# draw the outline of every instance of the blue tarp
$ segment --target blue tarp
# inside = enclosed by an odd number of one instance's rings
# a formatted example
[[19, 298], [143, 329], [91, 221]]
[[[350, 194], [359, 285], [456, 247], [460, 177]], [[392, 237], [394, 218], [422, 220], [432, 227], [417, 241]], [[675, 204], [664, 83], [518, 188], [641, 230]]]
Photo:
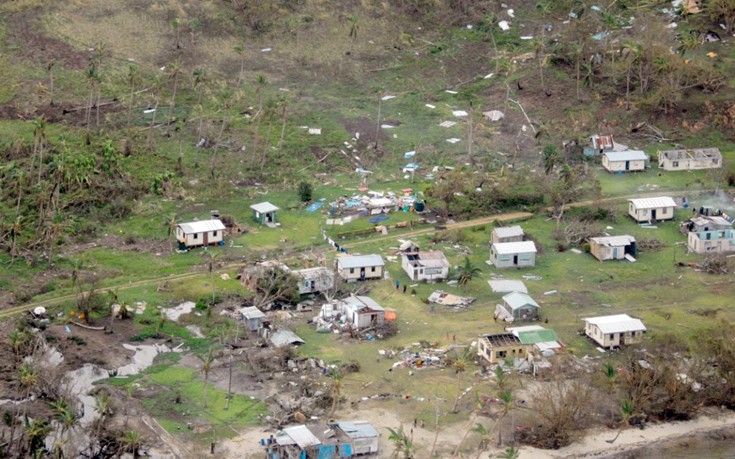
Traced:
[[382, 214], [370, 219], [370, 222], [374, 224], [376, 224], [389, 218], [389, 216], [387, 215]]
[[306, 209], [309, 212], [313, 212], [322, 207], [323, 205], [324, 204], [320, 201], [317, 201], [308, 206]]
[[320, 445], [319, 448], [318, 459], [334, 459], [336, 456], [336, 445]]
[[352, 456], [352, 451], [351, 444], [347, 443], [343, 444], [340, 444], [340, 457], [343, 458], [348, 458]]

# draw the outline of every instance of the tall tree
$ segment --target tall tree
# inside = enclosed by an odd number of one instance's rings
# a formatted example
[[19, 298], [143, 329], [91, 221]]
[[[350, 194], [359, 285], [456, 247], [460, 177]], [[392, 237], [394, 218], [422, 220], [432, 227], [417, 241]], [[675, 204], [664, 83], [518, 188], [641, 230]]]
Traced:
[[471, 260], [466, 256], [463, 264], [457, 267], [455, 275], [455, 279], [457, 280], [459, 285], [465, 290], [467, 289], [469, 283], [473, 278], [478, 276], [482, 272], [480, 268], [472, 264]]
[[200, 370], [204, 376], [203, 399], [204, 408], [206, 409], [208, 406], [207, 392], [208, 386], [208, 379], [213, 366], [214, 358], [211, 348], [208, 352], [204, 357], [200, 357], [202, 364]]
[[352, 15], [347, 17], [350, 26], [348, 35], [350, 40], [350, 47], [347, 53], [350, 56], [353, 52], [355, 43], [358, 37], [358, 33], [360, 28], [359, 19], [355, 16]]

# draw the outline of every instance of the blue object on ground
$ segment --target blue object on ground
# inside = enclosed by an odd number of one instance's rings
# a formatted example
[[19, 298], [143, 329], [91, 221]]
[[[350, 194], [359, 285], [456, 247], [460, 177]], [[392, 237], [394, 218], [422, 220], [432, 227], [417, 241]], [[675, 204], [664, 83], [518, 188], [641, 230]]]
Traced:
[[308, 206], [306, 209], [309, 212], [313, 212], [322, 207], [323, 205], [323, 203], [319, 201], [317, 201]]
[[380, 222], [388, 219], [389, 217], [388, 215], [382, 214], [370, 219], [370, 222], [374, 224], [376, 224]]

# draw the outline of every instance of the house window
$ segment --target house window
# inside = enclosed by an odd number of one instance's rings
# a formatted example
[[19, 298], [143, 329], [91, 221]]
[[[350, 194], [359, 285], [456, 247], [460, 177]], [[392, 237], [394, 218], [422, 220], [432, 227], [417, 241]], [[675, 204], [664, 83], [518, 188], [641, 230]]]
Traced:
[[218, 235], [218, 231], [213, 231], [212, 234], [213, 237], [217, 237]]
[[376, 267], [371, 267], [371, 272], [376, 272]]
[[679, 166], [679, 162], [677, 161], [673, 161], [673, 164], [672, 162], [673, 167], [677, 167]]
[[507, 351], [497, 351], [496, 353], [496, 357], [499, 358], [505, 358], [507, 354]]
[[354, 274], [354, 268], [350, 268], [349, 271], [350, 274]]
[[193, 238], [194, 239], [198, 239], [198, 233], [194, 233]]

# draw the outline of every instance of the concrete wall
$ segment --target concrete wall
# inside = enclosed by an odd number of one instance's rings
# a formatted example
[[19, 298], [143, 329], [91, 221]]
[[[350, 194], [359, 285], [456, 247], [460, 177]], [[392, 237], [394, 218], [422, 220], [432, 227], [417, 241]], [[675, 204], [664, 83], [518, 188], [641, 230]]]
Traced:
[[[353, 280], [361, 280], [361, 269], [357, 268], [349, 269], [351, 268], [346, 268], [339, 271], [339, 276], [348, 281]], [[383, 278], [383, 266], [378, 266], [374, 267], [365, 267], [364, 270], [365, 275], [363, 279], [379, 279]]]
[[[724, 230], [720, 231], [700, 232], [692, 232], [688, 233], [688, 248], [692, 251], [699, 254], [708, 253], [722, 253], [735, 251], [735, 233], [731, 230]], [[707, 234], [709, 234], [711, 239], [707, 240]]]
[[603, 334], [597, 326], [586, 322], [585, 329], [585, 334], [594, 341], [601, 347], [606, 348], [617, 347], [623, 344], [630, 344], [642, 341], [643, 331], [607, 334]]
[[414, 267], [410, 262], [406, 256], [402, 256], [402, 267], [410, 279], [414, 281], [431, 281], [440, 280], [448, 278], [449, 272], [449, 267], [435, 268], [426, 268], [422, 266], [418, 266]]
[[647, 222], [652, 220], [653, 211], [655, 210], [656, 216], [655, 220], [657, 221], [670, 220], [674, 218], [674, 207], [662, 207], [654, 209], [637, 209], [633, 203], [629, 201], [629, 215], [638, 222]]
[[209, 245], [218, 243], [224, 239], [224, 231], [222, 230], [213, 231], [198, 233], [184, 234], [181, 228], [177, 228], [176, 231], [177, 240], [183, 243], [188, 247], [193, 247], [205, 245]]
[[686, 170], [692, 170], [709, 169], [720, 168], [722, 164], [721, 160], [716, 158], [692, 159], [684, 159], [676, 160], [659, 158], [659, 168], [669, 171]]
[[602, 166], [610, 172], [616, 172], [620, 171], [625, 172], [637, 171], [641, 171], [645, 170], [646, 162], [645, 160], [640, 160], [628, 161], [629, 165], [629, 169], [625, 169], [626, 161], [609, 161], [607, 156], [602, 155]]
[[[493, 246], [491, 246], [490, 259], [491, 264], [500, 269], [507, 268], [535, 267], [535, 257], [536, 253], [533, 252], [529, 253], [524, 253], [501, 255], [495, 253]], [[518, 256], [517, 264], [514, 264], [514, 256]]]
[[524, 359], [527, 357], [526, 346], [519, 343], [514, 346], [501, 346], [493, 348], [486, 338], [481, 338], [478, 342], [478, 355], [486, 360], [489, 364], [495, 364], [509, 357]]
[[617, 247], [617, 251], [613, 250], [615, 248], [607, 246], [598, 244], [593, 241], [590, 241], [590, 253], [596, 258], [601, 261], [609, 260], [614, 259], [624, 259], [625, 251], [625, 246], [621, 246]]

